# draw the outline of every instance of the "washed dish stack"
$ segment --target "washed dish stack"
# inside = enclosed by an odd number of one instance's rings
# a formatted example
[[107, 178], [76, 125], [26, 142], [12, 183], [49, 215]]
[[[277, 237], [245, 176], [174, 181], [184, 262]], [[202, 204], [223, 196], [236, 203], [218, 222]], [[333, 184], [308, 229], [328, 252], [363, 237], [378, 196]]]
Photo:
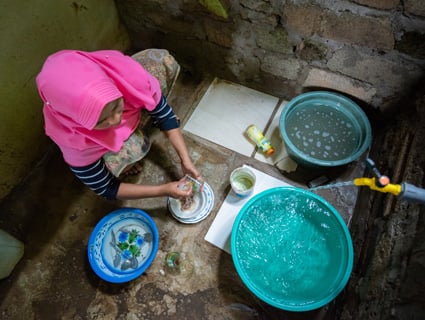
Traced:
[[191, 186], [193, 191], [192, 196], [182, 199], [177, 199], [170, 197], [168, 200], [168, 207], [173, 217], [181, 223], [190, 224], [197, 223], [207, 218], [211, 211], [214, 205], [214, 195], [212, 190], [208, 183], [198, 181], [189, 176], [185, 176]]

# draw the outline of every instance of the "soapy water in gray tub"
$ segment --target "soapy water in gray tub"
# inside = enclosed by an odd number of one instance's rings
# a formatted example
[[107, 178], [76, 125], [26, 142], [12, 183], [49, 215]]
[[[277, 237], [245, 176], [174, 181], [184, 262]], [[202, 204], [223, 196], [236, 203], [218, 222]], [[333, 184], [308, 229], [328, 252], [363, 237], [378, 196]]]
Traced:
[[295, 147], [305, 154], [320, 160], [327, 160], [332, 161], [346, 158], [355, 152], [359, 145], [358, 124], [343, 112], [322, 104], [313, 105], [309, 102], [309, 107], [299, 109], [291, 114], [287, 122], [287, 133]]

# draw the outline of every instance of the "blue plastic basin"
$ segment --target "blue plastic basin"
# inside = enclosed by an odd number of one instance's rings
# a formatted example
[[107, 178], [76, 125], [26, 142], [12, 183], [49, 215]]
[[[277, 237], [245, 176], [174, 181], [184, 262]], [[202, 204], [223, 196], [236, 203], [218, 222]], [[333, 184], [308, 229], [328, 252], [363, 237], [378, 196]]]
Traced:
[[145, 271], [152, 263], [157, 253], [159, 238], [158, 231], [155, 223], [151, 217], [145, 212], [137, 208], [123, 208], [114, 211], [105, 216], [98, 222], [90, 236], [88, 243], [88, 256], [90, 265], [96, 274], [101, 278], [106, 281], [114, 283], [122, 283], [130, 281], [142, 275]]

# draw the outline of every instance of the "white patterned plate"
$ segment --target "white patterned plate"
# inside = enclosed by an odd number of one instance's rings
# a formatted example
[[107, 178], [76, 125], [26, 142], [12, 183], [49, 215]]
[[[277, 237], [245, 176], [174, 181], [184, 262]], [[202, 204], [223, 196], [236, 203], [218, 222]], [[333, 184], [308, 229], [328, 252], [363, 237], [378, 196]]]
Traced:
[[190, 209], [182, 211], [181, 208], [180, 200], [169, 197], [168, 202], [168, 206], [171, 213], [174, 218], [179, 221], [186, 224], [193, 224], [201, 221], [208, 217], [211, 212], [214, 205], [214, 195], [212, 190], [210, 186], [205, 182], [204, 184], [203, 192], [194, 195], [194, 202]]

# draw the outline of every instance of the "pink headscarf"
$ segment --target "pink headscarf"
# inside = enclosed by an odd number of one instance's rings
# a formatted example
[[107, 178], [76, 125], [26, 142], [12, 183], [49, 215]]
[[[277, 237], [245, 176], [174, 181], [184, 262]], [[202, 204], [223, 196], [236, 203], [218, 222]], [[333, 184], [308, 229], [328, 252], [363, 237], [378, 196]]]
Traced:
[[[43, 111], [45, 122], [45, 132], [61, 149], [65, 161], [72, 166], [83, 166], [93, 163], [109, 151], [118, 152], [126, 139], [130, 136], [137, 127], [140, 121], [140, 109], [153, 110], [161, 99], [161, 92], [158, 80], [146, 71], [138, 62], [118, 51], [107, 50], [92, 52], [87, 52], [71, 50], [63, 50], [49, 56], [36, 80], [39, 93], [44, 103]], [[102, 110], [106, 104], [121, 97], [124, 99], [124, 110], [121, 122], [119, 126], [101, 130], [94, 129]]]

